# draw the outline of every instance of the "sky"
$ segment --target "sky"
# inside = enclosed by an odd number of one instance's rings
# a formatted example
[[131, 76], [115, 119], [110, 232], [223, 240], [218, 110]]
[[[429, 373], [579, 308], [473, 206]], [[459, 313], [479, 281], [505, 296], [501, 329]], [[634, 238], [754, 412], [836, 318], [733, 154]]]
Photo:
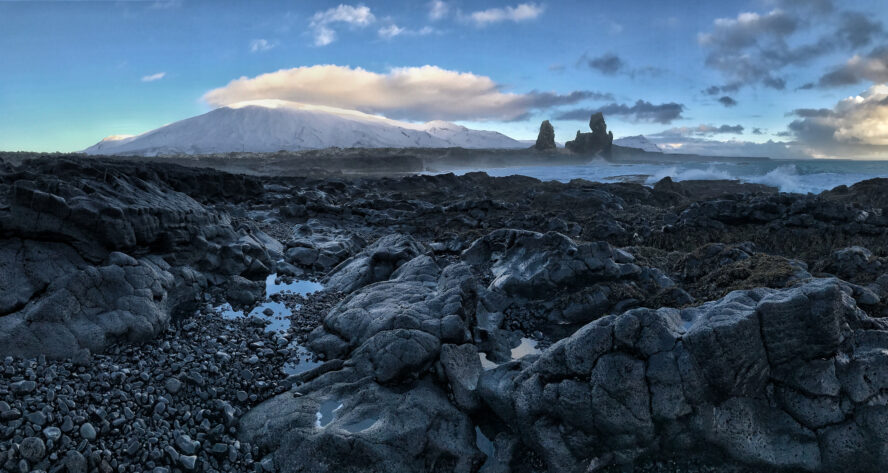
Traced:
[[552, 121], [558, 142], [572, 139], [577, 130], [588, 131], [588, 115], [601, 110], [616, 137], [643, 134], [668, 150], [716, 155], [871, 158], [888, 158], [888, 9], [883, 0], [797, 0], [689, 1], [659, 0], [517, 2], [513, 0], [458, 1], [368, 1], [361, 3], [310, 1], [0, 1], [0, 150], [79, 151], [110, 135], [137, 134], [241, 100], [273, 98], [360, 110], [406, 121], [449, 120], [474, 128], [496, 130], [518, 139], [535, 139], [542, 119]]

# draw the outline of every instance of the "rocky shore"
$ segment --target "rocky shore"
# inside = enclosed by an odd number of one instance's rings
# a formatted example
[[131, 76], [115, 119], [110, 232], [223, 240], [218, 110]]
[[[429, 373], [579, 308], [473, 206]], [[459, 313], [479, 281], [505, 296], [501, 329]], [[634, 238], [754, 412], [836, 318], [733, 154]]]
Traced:
[[441, 472], [736, 471], [878, 472], [888, 470], [888, 218], [888, 181], [876, 179], [814, 195], [784, 194], [766, 186], [717, 181], [601, 184], [578, 180], [565, 184], [517, 176], [493, 179], [482, 173], [391, 178], [258, 176], [128, 159], [53, 157], [0, 165], [0, 469], [16, 472], [180, 472], [191, 471], [320, 472]]

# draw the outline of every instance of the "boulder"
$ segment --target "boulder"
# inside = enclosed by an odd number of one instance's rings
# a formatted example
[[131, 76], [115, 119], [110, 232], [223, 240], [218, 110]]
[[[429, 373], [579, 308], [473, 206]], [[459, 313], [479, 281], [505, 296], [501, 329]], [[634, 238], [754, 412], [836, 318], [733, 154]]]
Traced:
[[414, 240], [411, 236], [402, 234], [390, 234], [381, 238], [354, 256], [343, 262], [331, 271], [324, 282], [328, 290], [350, 293], [359, 288], [374, 282], [387, 280], [400, 265], [427, 251], [423, 245]]
[[476, 448], [475, 433], [471, 419], [452, 405], [443, 390], [427, 380], [419, 381], [408, 389], [381, 385], [347, 368], [339, 371], [332, 371], [298, 388], [301, 396], [285, 393], [272, 398], [251, 410], [241, 418], [239, 429], [240, 439], [272, 453], [276, 470], [283, 472], [330, 472], [355, 471], [378, 473], [420, 471], [476, 472], [482, 463], [485, 456]]

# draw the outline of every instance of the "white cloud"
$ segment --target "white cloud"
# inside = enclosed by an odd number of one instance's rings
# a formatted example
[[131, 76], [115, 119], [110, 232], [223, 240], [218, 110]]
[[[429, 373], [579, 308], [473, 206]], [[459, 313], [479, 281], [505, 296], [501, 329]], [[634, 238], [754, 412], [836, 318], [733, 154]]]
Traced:
[[485, 10], [472, 12], [466, 17], [469, 21], [480, 27], [495, 23], [506, 21], [519, 22], [532, 20], [537, 18], [544, 12], [545, 6], [532, 3], [524, 3], [514, 6], [507, 6], [503, 8], [492, 8]]
[[378, 30], [379, 36], [386, 39], [390, 39], [403, 34], [407, 29], [400, 27], [395, 24], [391, 24], [383, 27]]
[[436, 0], [428, 3], [429, 9], [429, 19], [433, 21], [437, 21], [445, 18], [449, 15], [450, 11], [450, 7], [448, 3], [440, 0]]
[[376, 19], [369, 7], [362, 5], [355, 6], [340, 4], [339, 6], [315, 13], [311, 19], [310, 24], [314, 37], [314, 44], [317, 46], [326, 46], [336, 40], [336, 31], [329, 26], [332, 24], [341, 23], [349, 25], [353, 27], [365, 27], [375, 22]]
[[838, 102], [833, 109], [807, 110], [798, 110], [794, 113], [801, 118], [794, 121], [788, 126], [799, 140], [812, 146], [834, 151], [841, 148], [854, 148], [860, 152], [862, 147], [884, 155], [888, 152], [888, 84], [879, 84], [872, 86], [862, 94], [846, 98]]
[[548, 92], [508, 93], [502, 91], [502, 86], [488, 77], [431, 66], [394, 68], [385, 73], [377, 73], [360, 68], [332, 65], [317, 65], [280, 70], [250, 78], [242, 77], [205, 94], [202, 99], [213, 106], [222, 106], [246, 100], [277, 99], [358, 110], [370, 113], [379, 113], [395, 118], [418, 120], [444, 119], [449, 120], [513, 120], [522, 118], [532, 111], [559, 105], [571, 104], [600, 96], [594, 92], [578, 91], [565, 95]]
[[166, 74], [165, 72], [158, 72], [160, 73], [150, 74], [152, 75], [143, 76], [141, 79], [142, 82], [151, 82], [159, 80], [164, 78]]
[[393, 23], [382, 27], [378, 30], [378, 34], [381, 38], [389, 40], [399, 36], [424, 36], [436, 33], [439, 31], [429, 26], [426, 26], [418, 30], [401, 27]]
[[255, 39], [250, 42], [250, 51], [254, 53], [259, 52], [267, 51], [272, 49], [278, 45], [274, 42], [270, 42], [265, 39]]

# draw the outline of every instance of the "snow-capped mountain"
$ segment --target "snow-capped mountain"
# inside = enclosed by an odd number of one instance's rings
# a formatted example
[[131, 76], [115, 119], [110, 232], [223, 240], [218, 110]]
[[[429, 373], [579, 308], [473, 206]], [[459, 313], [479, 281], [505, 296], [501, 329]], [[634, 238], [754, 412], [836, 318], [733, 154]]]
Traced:
[[497, 132], [473, 130], [449, 122], [435, 121], [422, 124], [413, 124], [355, 111], [323, 106], [309, 105], [279, 100], [257, 100], [228, 105], [198, 116], [179, 121], [136, 136], [111, 136], [83, 151], [89, 154], [120, 154], [152, 156], [174, 154], [203, 154], [233, 152], [272, 152], [282, 150], [298, 150], [334, 147], [395, 148], [420, 147], [438, 148], [446, 147], [481, 148], [524, 148], [524, 144]]
[[655, 144], [642, 135], [638, 135], [636, 136], [630, 136], [614, 139], [613, 144], [624, 147], [640, 149], [647, 152], [653, 152], [660, 153], [663, 151]]

